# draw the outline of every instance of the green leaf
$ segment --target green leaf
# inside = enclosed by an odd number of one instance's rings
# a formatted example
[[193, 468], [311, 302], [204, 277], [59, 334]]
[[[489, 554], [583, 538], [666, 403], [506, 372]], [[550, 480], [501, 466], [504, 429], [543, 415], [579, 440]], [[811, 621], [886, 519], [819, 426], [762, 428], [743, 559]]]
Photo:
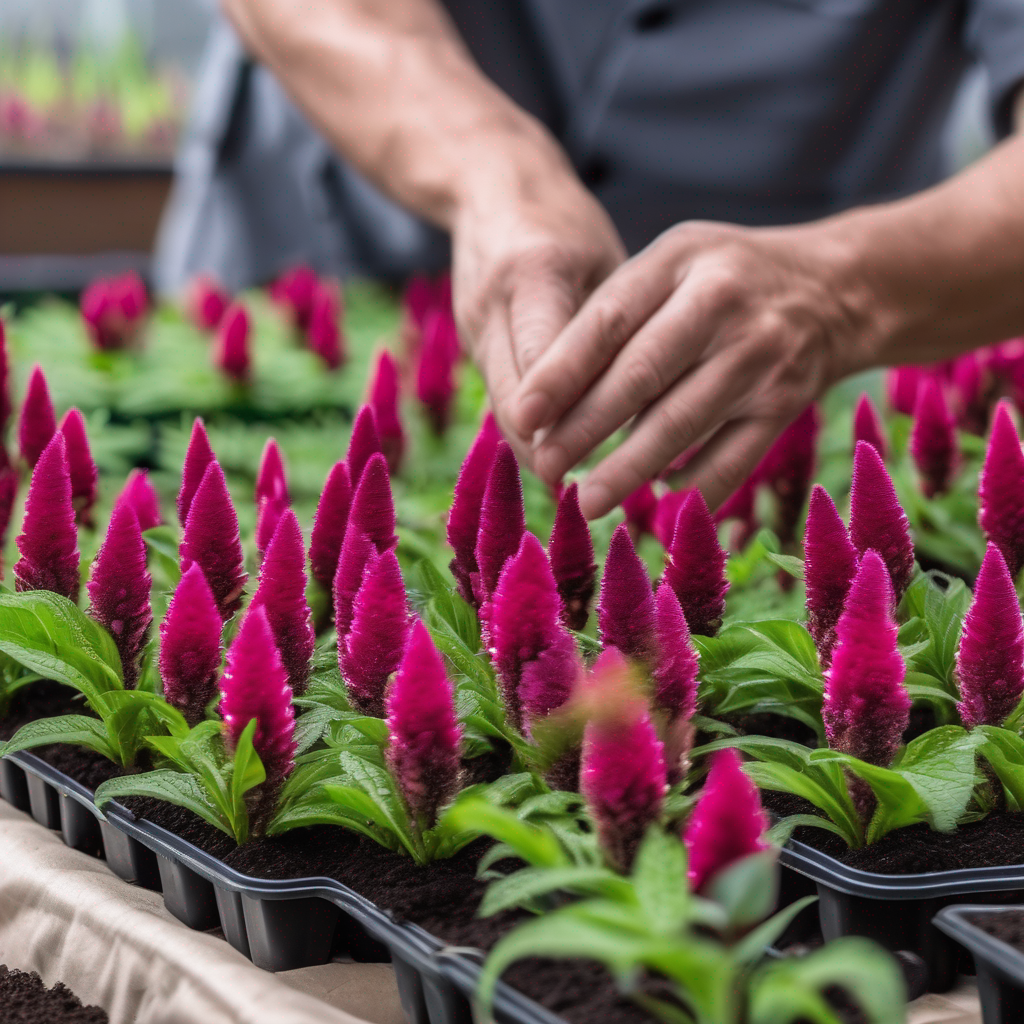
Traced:
[[249, 817], [244, 795], [267, 779], [265, 769], [253, 745], [253, 737], [259, 722], [254, 718], [248, 724], [238, 738], [233, 759], [230, 788], [232, 804], [231, 824], [237, 839], [240, 844], [245, 842], [248, 837], [249, 827]]
[[993, 726], [982, 725], [975, 728], [974, 733], [980, 734], [983, 739], [978, 752], [986, 759], [999, 780], [1016, 802], [1019, 808], [1024, 808], [1024, 739], [1007, 729]]
[[771, 849], [744, 857], [715, 874], [708, 882], [706, 895], [720, 904], [725, 908], [730, 925], [736, 928], [746, 928], [764, 920], [776, 904], [778, 892], [778, 849]]
[[766, 949], [771, 946], [778, 940], [800, 912], [817, 901], [817, 895], [809, 895], [798, 900], [783, 909], [745, 935], [733, 949], [734, 958], [743, 963], [755, 963], [764, 957]]
[[168, 580], [175, 586], [180, 580], [181, 576], [179, 553], [179, 542], [177, 531], [168, 525], [161, 525], [142, 532], [143, 539], [146, 545], [158, 558], [162, 569]]
[[539, 867], [556, 867], [567, 866], [569, 861], [556, 839], [548, 832], [521, 820], [513, 813], [476, 797], [457, 799], [444, 814], [442, 820], [454, 830], [488, 835], [492, 838], [511, 847], [519, 857], [529, 864]]
[[234, 837], [230, 823], [210, 798], [208, 791], [196, 777], [187, 773], [164, 769], [146, 773], [124, 776], [106, 781], [97, 788], [95, 795], [95, 803], [101, 810], [111, 801], [121, 797], [134, 796], [155, 798], [190, 810], [215, 827]]
[[800, 580], [804, 579], [804, 564], [803, 560], [796, 557], [772, 552], [766, 552], [764, 556], [767, 560], [781, 569], [793, 577]]
[[800, 827], [812, 827], [824, 829], [846, 839], [846, 833], [844, 829], [829, 819], [820, 815], [810, 814], [794, 814], [781, 819], [767, 831], [766, 838], [773, 844], [781, 846], [788, 842], [795, 830]]
[[615, 899], [630, 899], [633, 890], [628, 882], [607, 868], [596, 866], [568, 866], [556, 868], [525, 868], [494, 882], [488, 887], [478, 911], [478, 916], [487, 917], [506, 910], [527, 905], [536, 898], [560, 891], [586, 895], [600, 895]]
[[652, 932], [666, 936], [677, 932], [687, 918], [690, 901], [685, 848], [679, 839], [656, 825], [649, 828], [638, 850], [632, 873], [632, 880], [637, 900]]
[[34, 721], [22, 726], [12, 738], [0, 747], [0, 757], [54, 743], [69, 743], [93, 750], [112, 761], [117, 761], [117, 757], [109, 742], [106, 729], [99, 719], [79, 715], [68, 715]]

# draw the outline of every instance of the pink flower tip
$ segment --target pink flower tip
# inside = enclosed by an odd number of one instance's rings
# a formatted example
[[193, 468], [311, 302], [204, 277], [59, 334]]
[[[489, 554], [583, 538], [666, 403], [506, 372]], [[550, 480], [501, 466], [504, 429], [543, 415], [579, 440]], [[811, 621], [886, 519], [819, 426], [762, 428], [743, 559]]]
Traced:
[[315, 271], [308, 265], [300, 264], [285, 270], [271, 286], [270, 297], [284, 310], [295, 327], [304, 331], [308, 328], [312, 311], [313, 298], [318, 283]]
[[84, 419], [81, 412], [76, 408], [72, 408], [65, 415], [57, 429], [64, 435], [72, 485], [72, 500], [77, 522], [88, 527], [93, 527], [93, 510], [97, 497], [98, 471], [90, 450]]
[[357, 486], [366, 464], [373, 455], [382, 452], [380, 437], [377, 428], [374, 410], [368, 405], [363, 405], [358, 411], [353, 426], [346, 458], [351, 482], [353, 488]]
[[342, 310], [342, 303], [339, 289], [332, 284], [318, 283], [315, 288], [310, 308], [307, 336], [310, 349], [322, 361], [326, 368], [332, 371], [339, 369], [346, 360], [346, 348], [341, 326]]
[[959, 460], [959, 449], [953, 417], [949, 409], [941, 382], [933, 377], [924, 381], [919, 389], [910, 441], [910, 450], [922, 479], [922, 488], [927, 498], [944, 493], [948, 490]]
[[21, 457], [30, 468], [34, 468], [42, 453], [57, 431], [56, 417], [46, 378], [40, 366], [36, 363], [31, 371], [25, 399], [21, 410], [18, 427], [18, 438]]
[[1024, 562], [1024, 453], [1007, 403], [1001, 400], [996, 408], [985, 458], [979, 481], [979, 522], [988, 541], [1000, 549], [1012, 577], [1016, 579]]
[[186, 312], [196, 326], [203, 331], [213, 331], [218, 327], [231, 302], [231, 297], [214, 277], [208, 274], [200, 274], [193, 278], [186, 293]]
[[474, 593], [479, 605], [483, 605], [490, 600], [506, 561], [517, 552], [525, 529], [525, 516], [521, 478], [518, 463], [510, 445], [504, 441], [498, 441], [480, 507], [479, 524], [475, 547], [475, 560], [479, 571], [474, 582]]
[[180, 526], [184, 527], [196, 492], [210, 464], [216, 461], [202, 418], [197, 417], [194, 421], [183, 465], [182, 481], [177, 500], [177, 509]]
[[235, 301], [225, 312], [217, 330], [214, 349], [214, 360], [216, 365], [228, 378], [237, 383], [244, 383], [248, 381], [251, 369], [250, 337], [251, 327], [249, 315], [244, 306]]
[[255, 500], [257, 512], [256, 541], [257, 549], [261, 557], [269, 545], [284, 511], [289, 507], [290, 501], [284, 457], [275, 439], [269, 438], [264, 447], [257, 475], [255, 490]]
[[854, 446], [859, 441], [864, 441], [875, 448], [883, 460], [887, 459], [888, 451], [888, 445], [883, 425], [876, 406], [867, 392], [863, 392], [859, 398], [854, 412], [853, 429]]
[[348, 519], [352, 496], [352, 488], [347, 464], [340, 460], [330, 470], [315, 513], [309, 551], [312, 576], [324, 591], [330, 591], [336, 570]]
[[124, 487], [118, 499], [130, 505], [136, 513], [142, 532], [158, 527], [163, 522], [157, 492], [150, 481], [146, 470], [133, 469], [129, 474]]
[[655, 603], [652, 585], [646, 567], [636, 552], [625, 523], [618, 525], [612, 536], [602, 578], [598, 614], [598, 628], [601, 641], [605, 648], [614, 647], [627, 657], [647, 664], [654, 654], [655, 636]]
[[571, 629], [579, 631], [585, 627], [589, 614], [590, 605], [595, 589], [597, 566], [594, 560], [594, 550], [589, 526], [581, 511], [578, 496], [578, 486], [574, 481], [563, 492], [558, 502], [555, 519], [548, 545], [548, 552], [561, 603], [563, 621]]
[[450, 418], [451, 403], [455, 393], [455, 369], [459, 348], [454, 320], [450, 315], [435, 309], [428, 314], [423, 327], [423, 335], [416, 371], [416, 394], [426, 411], [431, 427], [437, 435], [442, 435], [447, 428]]
[[655, 493], [652, 484], [648, 481], [632, 492], [622, 501], [622, 508], [626, 516], [627, 523], [635, 530], [638, 537], [648, 533], [654, 533], [656, 515], [658, 507], [658, 498]]
[[386, 456], [390, 472], [397, 473], [400, 467], [405, 448], [405, 435], [399, 412], [399, 375], [397, 363], [391, 353], [387, 349], [380, 351], [370, 385], [368, 402], [374, 413], [382, 450]]
[[794, 542], [801, 513], [808, 496], [816, 462], [816, 449], [821, 420], [817, 406], [813, 404], [805, 409], [779, 437], [762, 462], [758, 470], [759, 479], [768, 485], [776, 497], [777, 512], [776, 532], [782, 542], [788, 544]]

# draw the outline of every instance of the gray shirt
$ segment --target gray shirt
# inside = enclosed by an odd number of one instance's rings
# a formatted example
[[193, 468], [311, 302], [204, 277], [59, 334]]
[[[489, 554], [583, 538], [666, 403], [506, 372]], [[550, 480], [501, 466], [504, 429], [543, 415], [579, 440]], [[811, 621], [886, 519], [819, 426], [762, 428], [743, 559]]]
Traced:
[[[988, 72], [992, 121], [998, 134], [1008, 131], [1012, 96], [1024, 76], [1024, 0], [486, 0], [446, 0], [453, 18], [487, 75], [552, 128], [634, 252], [671, 224], [693, 217], [756, 225], [799, 222], [859, 204], [906, 195], [936, 181], [942, 173], [940, 130], [966, 65], [978, 59]], [[199, 79], [192, 122], [179, 158], [177, 184], [158, 246], [156, 273], [161, 290], [177, 290], [197, 270], [213, 271], [231, 288], [268, 279], [289, 263], [306, 259], [324, 271], [398, 276], [445, 261], [445, 239], [388, 201], [328, 148], [265, 70], [250, 64], [228, 27], [215, 29]]]

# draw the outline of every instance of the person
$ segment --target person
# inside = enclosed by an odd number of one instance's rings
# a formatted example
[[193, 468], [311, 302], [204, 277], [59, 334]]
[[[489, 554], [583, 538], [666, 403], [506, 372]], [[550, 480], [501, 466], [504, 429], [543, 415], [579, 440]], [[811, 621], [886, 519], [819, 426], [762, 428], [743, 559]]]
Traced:
[[[384, 195], [450, 236], [455, 310], [465, 345], [483, 373], [501, 429], [536, 473], [552, 484], [628, 423], [629, 434], [594, 466], [580, 486], [586, 516], [598, 517], [697, 445], [680, 476], [716, 506], [740, 485], [784, 427], [837, 379], [873, 366], [932, 361], [1024, 332], [1024, 138], [1011, 132], [1024, 118], [1024, 5], [1015, 0], [451, 0], [221, 0], [247, 52], [268, 70], [341, 160], [349, 191], [369, 209]], [[938, 137], [970, 53], [987, 68], [993, 124], [1002, 140], [985, 158], [943, 182]], [[259, 123], [251, 88], [248, 112], [236, 118], [232, 146], [243, 149]], [[281, 226], [298, 217], [299, 203], [263, 192]], [[246, 173], [255, 181], [271, 164], [254, 160]]]

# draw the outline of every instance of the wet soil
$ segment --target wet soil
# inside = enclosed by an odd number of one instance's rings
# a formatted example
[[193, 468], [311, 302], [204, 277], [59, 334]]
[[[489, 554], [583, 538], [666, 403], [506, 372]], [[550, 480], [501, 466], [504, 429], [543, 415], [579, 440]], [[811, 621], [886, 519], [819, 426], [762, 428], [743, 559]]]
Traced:
[[39, 975], [10, 969], [0, 964], [0, 1024], [98, 1024], [108, 1024], [108, 1014], [97, 1006], [85, 1006], [63, 983], [57, 983], [51, 989], [46, 989]]

